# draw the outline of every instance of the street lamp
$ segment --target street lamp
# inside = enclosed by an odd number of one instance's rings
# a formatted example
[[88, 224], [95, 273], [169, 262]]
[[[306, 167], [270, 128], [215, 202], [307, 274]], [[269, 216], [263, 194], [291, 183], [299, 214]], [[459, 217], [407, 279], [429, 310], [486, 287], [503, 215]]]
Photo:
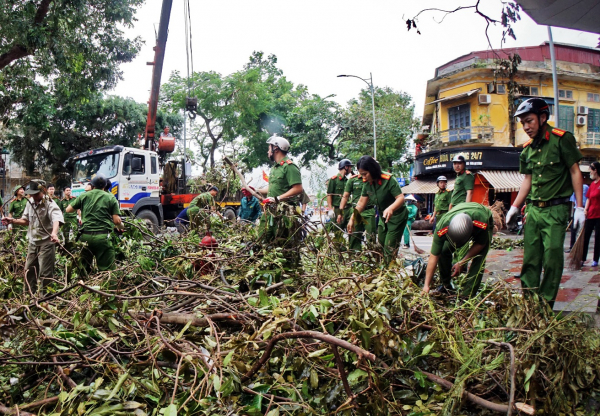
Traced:
[[374, 94], [374, 89], [372, 77], [372, 73], [370, 73], [370, 83], [368, 79], [363, 78], [353, 75], [339, 75], [336, 77], [352, 77], [357, 78], [363, 81], [368, 85], [371, 92], [372, 101], [373, 123], [374, 148], [373, 155], [374, 159], [377, 159], [376, 148], [376, 126], [375, 117]]

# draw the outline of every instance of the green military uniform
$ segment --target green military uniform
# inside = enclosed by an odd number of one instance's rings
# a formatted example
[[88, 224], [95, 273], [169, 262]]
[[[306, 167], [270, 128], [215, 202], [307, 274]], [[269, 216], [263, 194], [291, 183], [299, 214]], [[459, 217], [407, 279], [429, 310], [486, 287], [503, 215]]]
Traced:
[[[28, 198], [24, 197], [19, 200], [15, 197], [9, 206], [9, 213], [11, 214], [12, 218], [19, 219], [23, 216], [23, 213], [28, 202]], [[21, 230], [25, 231], [28, 227], [23, 225], [19, 225], [13, 224], [13, 230]]]
[[73, 197], [72, 198], [60, 200], [58, 204], [63, 214], [65, 222], [62, 229], [65, 240], [65, 245], [68, 245], [70, 241], [73, 241], [78, 229], [78, 221], [76, 212], [66, 213], [66, 208], [77, 198]]
[[473, 227], [472, 242], [485, 246], [481, 252], [472, 259], [461, 293], [465, 296], [471, 296], [477, 293], [484, 273], [486, 257], [489, 250], [492, 238], [494, 224], [491, 210], [483, 205], [471, 202], [472, 203], [463, 203], [453, 207], [451, 211], [440, 220], [437, 223], [432, 243], [431, 254], [439, 257], [438, 263], [441, 282], [447, 288], [451, 288], [451, 274], [453, 254], [457, 248], [453, 244], [449, 242], [446, 236], [450, 222], [454, 216], [460, 213], [465, 213], [469, 215], [473, 221]]
[[406, 204], [408, 212], [408, 216], [407, 223], [404, 230], [404, 244], [408, 246], [410, 246], [410, 232], [412, 225], [416, 218], [418, 212], [418, 208], [416, 205], [412, 204]]
[[[375, 232], [375, 209], [371, 201], [371, 205], [367, 206], [364, 211], [360, 214], [362, 218], [359, 220], [355, 220], [353, 233], [349, 236], [349, 247], [351, 250], [360, 251], [364, 232], [367, 231], [367, 238], [374, 242]], [[361, 177], [357, 174], [350, 177], [346, 183], [343, 193], [348, 192], [351, 196], [347, 202], [344, 211], [349, 213], [348, 217], [348, 221], [361, 196], [364, 183]]]
[[474, 189], [474, 182], [475, 178], [473, 174], [467, 170], [462, 173], [457, 175], [455, 182], [454, 187], [451, 198], [451, 204], [453, 207], [461, 203], [466, 203], [467, 191]]
[[110, 237], [114, 224], [112, 216], [120, 214], [118, 202], [113, 195], [100, 189], [93, 189], [80, 195], [69, 204], [76, 210], [81, 210], [81, 215], [82, 221], [80, 241], [87, 243], [87, 248], [83, 250], [81, 255], [82, 261], [87, 270], [90, 271], [93, 258], [96, 258], [97, 266], [100, 271], [110, 270], [114, 268], [115, 256], [115, 252]]
[[[564, 260], [563, 244], [570, 212], [569, 199], [573, 192], [573, 187], [570, 172], [571, 166], [580, 161], [582, 157], [572, 133], [553, 128], [545, 123], [544, 132], [538, 144], [531, 140], [526, 143], [520, 156], [520, 173], [531, 176], [531, 188], [527, 202], [527, 217], [524, 229], [524, 255], [521, 276], [522, 287], [533, 288], [552, 304], [556, 297], [563, 272]], [[544, 279], [540, 282], [542, 267], [544, 271]]]
[[213, 197], [209, 192], [205, 192], [196, 196], [191, 202], [188, 207], [188, 211], [187, 211], [191, 226], [194, 228], [198, 228], [202, 224], [204, 224], [210, 215], [210, 210], [215, 207], [215, 202]]
[[[341, 238], [343, 231], [346, 227], [349, 220], [349, 216], [351, 213], [349, 209], [345, 209], [343, 213], [339, 208], [344, 191], [348, 180], [346, 176], [340, 173], [331, 177], [327, 182], [327, 195], [332, 197], [332, 203], [335, 215], [328, 227], [329, 231], [333, 230], [338, 238]], [[340, 225], [336, 222], [339, 215], [342, 215], [343, 221]]]
[[435, 194], [434, 207], [436, 221], [440, 221], [443, 216], [448, 212], [450, 203], [452, 197], [452, 193], [446, 189], [442, 190], [438, 188], [438, 192]]
[[371, 184], [365, 181], [361, 195], [368, 197], [369, 203], [377, 206], [380, 217], [378, 228], [378, 241], [383, 247], [384, 261], [387, 266], [395, 256], [400, 244], [401, 240], [408, 217], [408, 211], [405, 204], [396, 210], [386, 224], [382, 216], [384, 211], [395, 202], [396, 197], [402, 194], [402, 190], [396, 178], [389, 174], [382, 174], [380, 179], [375, 181]]
[[[259, 230], [262, 238], [265, 242], [272, 243], [280, 247], [288, 247], [293, 246], [293, 241], [300, 240], [301, 236], [297, 231], [299, 226], [299, 213], [300, 209], [297, 205], [299, 200], [299, 196], [295, 196], [279, 203], [266, 205], [264, 214], [260, 218]], [[288, 191], [295, 185], [302, 183], [300, 169], [286, 156], [278, 163], [274, 163], [269, 176], [268, 197], [279, 197]]]

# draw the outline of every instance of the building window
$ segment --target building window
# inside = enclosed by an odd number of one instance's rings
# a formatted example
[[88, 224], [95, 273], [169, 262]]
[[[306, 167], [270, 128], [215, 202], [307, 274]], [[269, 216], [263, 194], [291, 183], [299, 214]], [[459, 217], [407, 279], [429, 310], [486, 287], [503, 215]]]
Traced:
[[502, 84], [498, 84], [497, 87], [497, 94], [506, 94], [506, 85]]
[[449, 135], [449, 141], [464, 140], [470, 138], [471, 115], [470, 104], [465, 104], [454, 107], [448, 109], [449, 123], [450, 134]]
[[588, 93], [587, 96], [587, 101], [594, 102], [600, 102], [600, 94], [592, 93]]
[[538, 96], [539, 94], [539, 88], [537, 87], [532, 87], [528, 88], [530, 89], [530, 95], [534, 96]]
[[600, 109], [594, 109], [590, 108], [588, 111], [587, 130], [589, 132], [600, 133]]
[[573, 132], [574, 130], [574, 120], [575, 116], [574, 111], [574, 106], [567, 106], [559, 105], [559, 124], [562, 129]]
[[563, 99], [572, 100], [573, 98], [573, 91], [571, 90], [563, 90], [559, 89], [559, 99]]

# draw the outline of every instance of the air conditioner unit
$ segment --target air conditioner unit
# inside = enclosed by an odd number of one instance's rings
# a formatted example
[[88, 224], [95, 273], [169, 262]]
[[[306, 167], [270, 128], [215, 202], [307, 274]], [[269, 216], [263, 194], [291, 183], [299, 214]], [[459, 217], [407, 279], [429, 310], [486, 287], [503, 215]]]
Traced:
[[494, 83], [488, 83], [487, 86], [487, 93], [490, 94], [495, 92], [496, 90], [496, 84]]
[[579, 126], [583, 126], [587, 124], [587, 116], [585, 115], [578, 115], [577, 118], [577, 125]]
[[584, 106], [577, 106], [577, 114], [580, 115], [588, 115], [588, 107]]
[[491, 104], [491, 95], [489, 94], [479, 94], [478, 97], [480, 106], [481, 105], [487, 105]]

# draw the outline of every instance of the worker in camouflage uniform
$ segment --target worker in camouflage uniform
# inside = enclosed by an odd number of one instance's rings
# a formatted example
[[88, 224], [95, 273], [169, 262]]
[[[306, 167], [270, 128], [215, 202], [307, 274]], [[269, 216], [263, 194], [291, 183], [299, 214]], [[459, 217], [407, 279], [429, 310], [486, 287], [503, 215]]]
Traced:
[[64, 236], [65, 242], [65, 246], [69, 246], [70, 242], [74, 241], [77, 233], [78, 227], [78, 220], [76, 212], [67, 213], [66, 210], [67, 208], [76, 198], [72, 196], [71, 187], [66, 187], [63, 192], [65, 197], [60, 201], [59, 206], [62, 210], [65, 221], [62, 230]]
[[206, 225], [206, 222], [210, 216], [211, 212], [214, 212], [216, 208], [215, 199], [219, 191], [219, 189], [215, 186], [211, 186], [208, 191], [197, 195], [189, 204], [187, 213], [192, 227], [197, 229], [202, 225]]
[[408, 195], [410, 196], [405, 197], [405, 202], [408, 212], [408, 218], [406, 226], [403, 234], [404, 242], [403, 248], [407, 249], [410, 248], [410, 244], [412, 225], [416, 218], [418, 213], [417, 200], [413, 195]]
[[115, 226], [119, 229], [123, 229], [118, 202], [114, 196], [104, 191], [107, 179], [101, 174], [96, 174], [91, 181], [92, 190], [82, 194], [71, 202], [64, 211], [69, 215], [81, 209], [82, 226], [80, 232], [80, 241], [87, 243], [87, 247], [82, 250], [81, 256], [82, 262], [87, 272], [91, 271], [92, 262], [95, 256], [99, 271], [113, 270], [115, 266], [115, 251], [110, 236]]
[[[25, 196], [25, 188], [21, 185], [16, 185], [13, 189], [14, 198], [11, 202], [9, 206], [9, 210], [8, 217], [17, 219], [22, 217], [24, 211], [26, 206], [27, 206], [28, 200]], [[24, 231], [28, 230], [26, 225], [21, 225], [13, 224], [12, 226], [15, 231], [19, 230]]]
[[[471, 261], [467, 276], [462, 286], [461, 295], [470, 297], [476, 294], [481, 283], [485, 268], [485, 262], [491, 243], [494, 224], [491, 210], [487, 207], [477, 203], [462, 203], [457, 205], [437, 223], [434, 233], [430, 256], [428, 260], [423, 292], [428, 293], [437, 266], [439, 265], [439, 272], [442, 285], [436, 291], [440, 293], [447, 293], [452, 290], [451, 278], [458, 276], [467, 262]], [[469, 243], [471, 240], [473, 243], [461, 260], [452, 265], [454, 252]]]
[[433, 228], [436, 229], [436, 221], [440, 221], [443, 216], [448, 212], [452, 195], [452, 192], [447, 190], [447, 178], [444, 176], [440, 176], [437, 178], [436, 185], [438, 186], [438, 190], [435, 195], [433, 216], [430, 219], [430, 223], [434, 224]]
[[[375, 208], [372, 203], [364, 209], [360, 215], [360, 220], [357, 219], [354, 223], [354, 229], [352, 233], [349, 233], [349, 246], [350, 250], [361, 251], [361, 244], [363, 240], [363, 235], [366, 231], [367, 240], [374, 243], [376, 239], [375, 218]], [[340, 210], [349, 212], [348, 219], [352, 214], [361, 196], [364, 183], [362, 177], [358, 174], [351, 176], [346, 183], [340, 206]], [[343, 223], [344, 219], [341, 213], [337, 219], [338, 224]]]
[[[522, 204], [527, 200], [526, 219], [524, 230], [524, 251], [523, 264], [520, 277], [522, 286], [538, 293], [552, 305], [556, 297], [562, 276], [564, 263], [563, 245], [570, 212], [570, 197], [574, 191], [576, 202], [576, 208], [573, 221], [574, 228], [584, 224], [585, 218], [582, 196], [583, 181], [578, 162], [583, 158], [572, 133], [552, 127], [547, 123], [550, 113], [549, 107], [545, 100], [538, 98], [533, 98], [523, 101], [514, 116], [519, 117], [525, 131], [530, 139], [524, 146], [520, 158], [520, 172], [525, 175], [518, 194], [506, 217], [507, 225], [516, 220]], [[540, 280], [542, 269], [545, 276]]]
[[472, 201], [475, 177], [470, 171], [466, 170], [466, 163], [464, 155], [457, 155], [452, 159], [453, 168], [457, 175], [455, 181], [450, 203], [449, 210], [458, 204], [465, 202], [470, 202]]
[[[291, 145], [285, 138], [274, 135], [268, 139], [268, 157], [274, 163], [269, 176], [269, 186], [261, 189], [257, 192], [267, 196], [262, 202], [265, 206], [265, 211], [260, 219], [259, 229], [263, 241], [274, 244], [280, 247], [293, 248], [301, 241], [300, 224], [301, 211], [298, 202], [303, 189], [300, 171], [296, 164], [287, 156]], [[289, 250], [288, 259], [293, 263], [297, 263], [299, 259], [297, 250]]]
[[361, 197], [348, 224], [348, 232], [353, 233], [355, 224], [358, 220], [356, 213], [361, 214], [367, 206], [375, 205], [380, 213], [380, 218], [378, 228], [378, 243], [383, 246], [383, 253], [384, 265], [387, 266], [395, 259], [408, 218], [408, 214], [401, 188], [396, 178], [389, 174], [383, 174], [379, 163], [369, 156], [364, 156], [359, 159], [357, 166], [359, 173], [362, 177], [364, 185], [361, 193]]
[[[329, 224], [329, 231], [334, 230], [336, 235], [339, 239], [343, 239], [343, 230], [345, 230], [351, 213], [349, 209], [344, 210], [340, 209], [341, 200], [344, 193], [345, 187], [348, 180], [347, 175], [351, 174], [353, 165], [351, 161], [347, 159], [342, 159], [338, 165], [338, 173], [332, 177], [327, 181], [327, 200], [329, 211], [334, 213], [329, 215], [332, 220]], [[337, 221], [341, 215], [342, 221]]]

